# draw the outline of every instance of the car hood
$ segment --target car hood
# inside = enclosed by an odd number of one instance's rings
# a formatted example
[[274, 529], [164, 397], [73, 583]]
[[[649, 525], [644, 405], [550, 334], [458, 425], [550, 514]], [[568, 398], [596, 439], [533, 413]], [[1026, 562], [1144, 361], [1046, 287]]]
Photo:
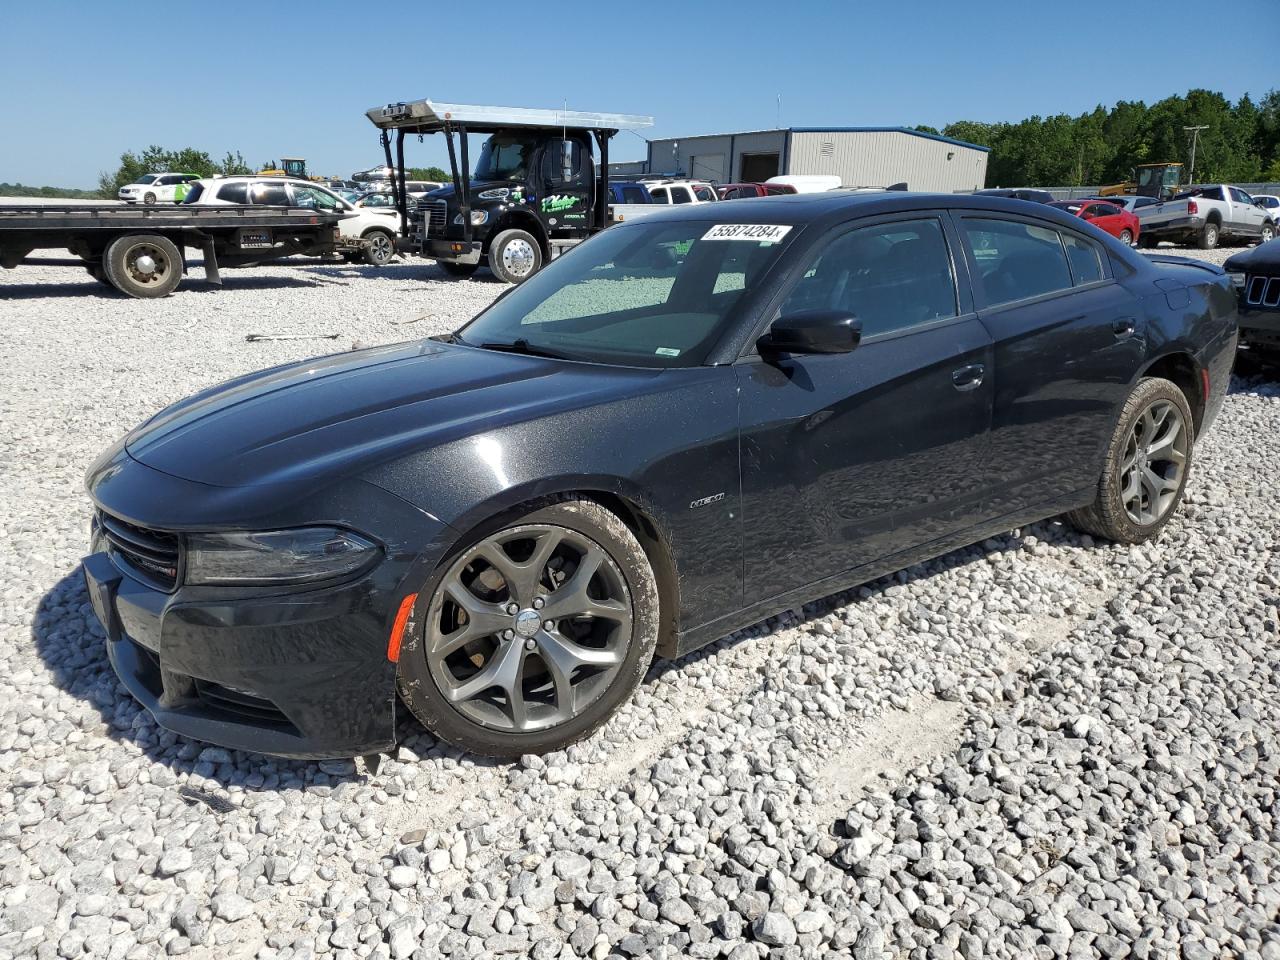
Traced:
[[1246, 251], [1232, 255], [1223, 265], [1228, 272], [1264, 272], [1271, 275], [1280, 274], [1280, 237]]
[[570, 410], [633, 393], [663, 371], [566, 362], [424, 340], [336, 355], [270, 369], [219, 385], [166, 408], [127, 437], [125, 446], [131, 458], [170, 475], [214, 486], [256, 485], [348, 476], [407, 453], [536, 417]]

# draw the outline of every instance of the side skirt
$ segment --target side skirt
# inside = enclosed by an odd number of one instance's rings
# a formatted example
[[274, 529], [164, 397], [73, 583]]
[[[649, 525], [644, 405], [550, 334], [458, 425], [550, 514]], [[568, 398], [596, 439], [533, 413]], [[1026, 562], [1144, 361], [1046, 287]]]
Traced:
[[896, 553], [785, 593], [759, 601], [723, 617], [679, 633], [673, 659], [683, 656], [718, 639], [782, 611], [835, 594], [920, 562], [941, 556], [951, 551], [1030, 523], [1037, 522], [1084, 506], [1091, 502], [1094, 490], [1090, 487], [1055, 501], [1012, 513], [910, 549]]

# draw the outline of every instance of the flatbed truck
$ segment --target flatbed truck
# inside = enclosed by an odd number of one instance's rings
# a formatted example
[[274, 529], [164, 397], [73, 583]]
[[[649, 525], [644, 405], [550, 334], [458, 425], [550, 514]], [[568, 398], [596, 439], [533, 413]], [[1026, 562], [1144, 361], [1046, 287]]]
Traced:
[[286, 207], [248, 206], [201, 207], [189, 205], [136, 207], [117, 204], [89, 205], [42, 205], [0, 205], [0, 267], [11, 269], [22, 263], [34, 250], [64, 248], [82, 260], [85, 269], [98, 281], [136, 298], [161, 298], [177, 288], [186, 270], [185, 249], [202, 251], [207, 280], [221, 285], [220, 267], [250, 266], [296, 254], [321, 255], [332, 253], [341, 246], [337, 224], [347, 214]]

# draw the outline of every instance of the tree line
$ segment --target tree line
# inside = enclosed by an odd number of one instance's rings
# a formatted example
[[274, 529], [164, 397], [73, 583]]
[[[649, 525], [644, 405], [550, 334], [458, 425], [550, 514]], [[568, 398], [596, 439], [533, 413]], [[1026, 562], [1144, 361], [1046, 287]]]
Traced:
[[227, 152], [221, 160], [214, 160], [208, 152], [189, 147], [176, 150], [171, 150], [153, 145], [138, 153], [127, 151], [121, 155], [119, 165], [115, 171], [102, 173], [99, 177], [99, 192], [104, 197], [115, 198], [120, 187], [137, 181], [144, 174], [163, 171], [195, 174], [202, 176], [250, 174], [254, 172], [239, 152]]
[[987, 186], [1068, 186], [1101, 185], [1131, 180], [1133, 167], [1141, 163], [1183, 162], [1184, 180], [1190, 176], [1192, 133], [1183, 128], [1202, 125], [1196, 141], [1194, 178], [1197, 183], [1280, 181], [1280, 91], [1271, 90], [1256, 104], [1247, 93], [1234, 103], [1218, 92], [1194, 88], [1184, 96], [1172, 96], [1149, 106], [1141, 101], [1119, 101], [1108, 110], [1101, 105], [1082, 115], [1033, 116], [1015, 123], [985, 123], [961, 119], [939, 130], [924, 126], [916, 128], [992, 148], [987, 167]]

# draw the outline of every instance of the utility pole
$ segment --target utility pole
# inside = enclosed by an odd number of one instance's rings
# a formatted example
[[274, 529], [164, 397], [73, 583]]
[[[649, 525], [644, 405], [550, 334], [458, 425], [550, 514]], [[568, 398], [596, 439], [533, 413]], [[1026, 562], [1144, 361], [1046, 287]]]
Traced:
[[1187, 187], [1195, 183], [1194, 176], [1196, 153], [1196, 148], [1198, 140], [1198, 133], [1203, 130], [1208, 129], [1208, 125], [1200, 125], [1196, 126], [1183, 126], [1184, 132], [1191, 132], [1193, 136], [1193, 141], [1191, 149], [1190, 168], [1187, 183]]

